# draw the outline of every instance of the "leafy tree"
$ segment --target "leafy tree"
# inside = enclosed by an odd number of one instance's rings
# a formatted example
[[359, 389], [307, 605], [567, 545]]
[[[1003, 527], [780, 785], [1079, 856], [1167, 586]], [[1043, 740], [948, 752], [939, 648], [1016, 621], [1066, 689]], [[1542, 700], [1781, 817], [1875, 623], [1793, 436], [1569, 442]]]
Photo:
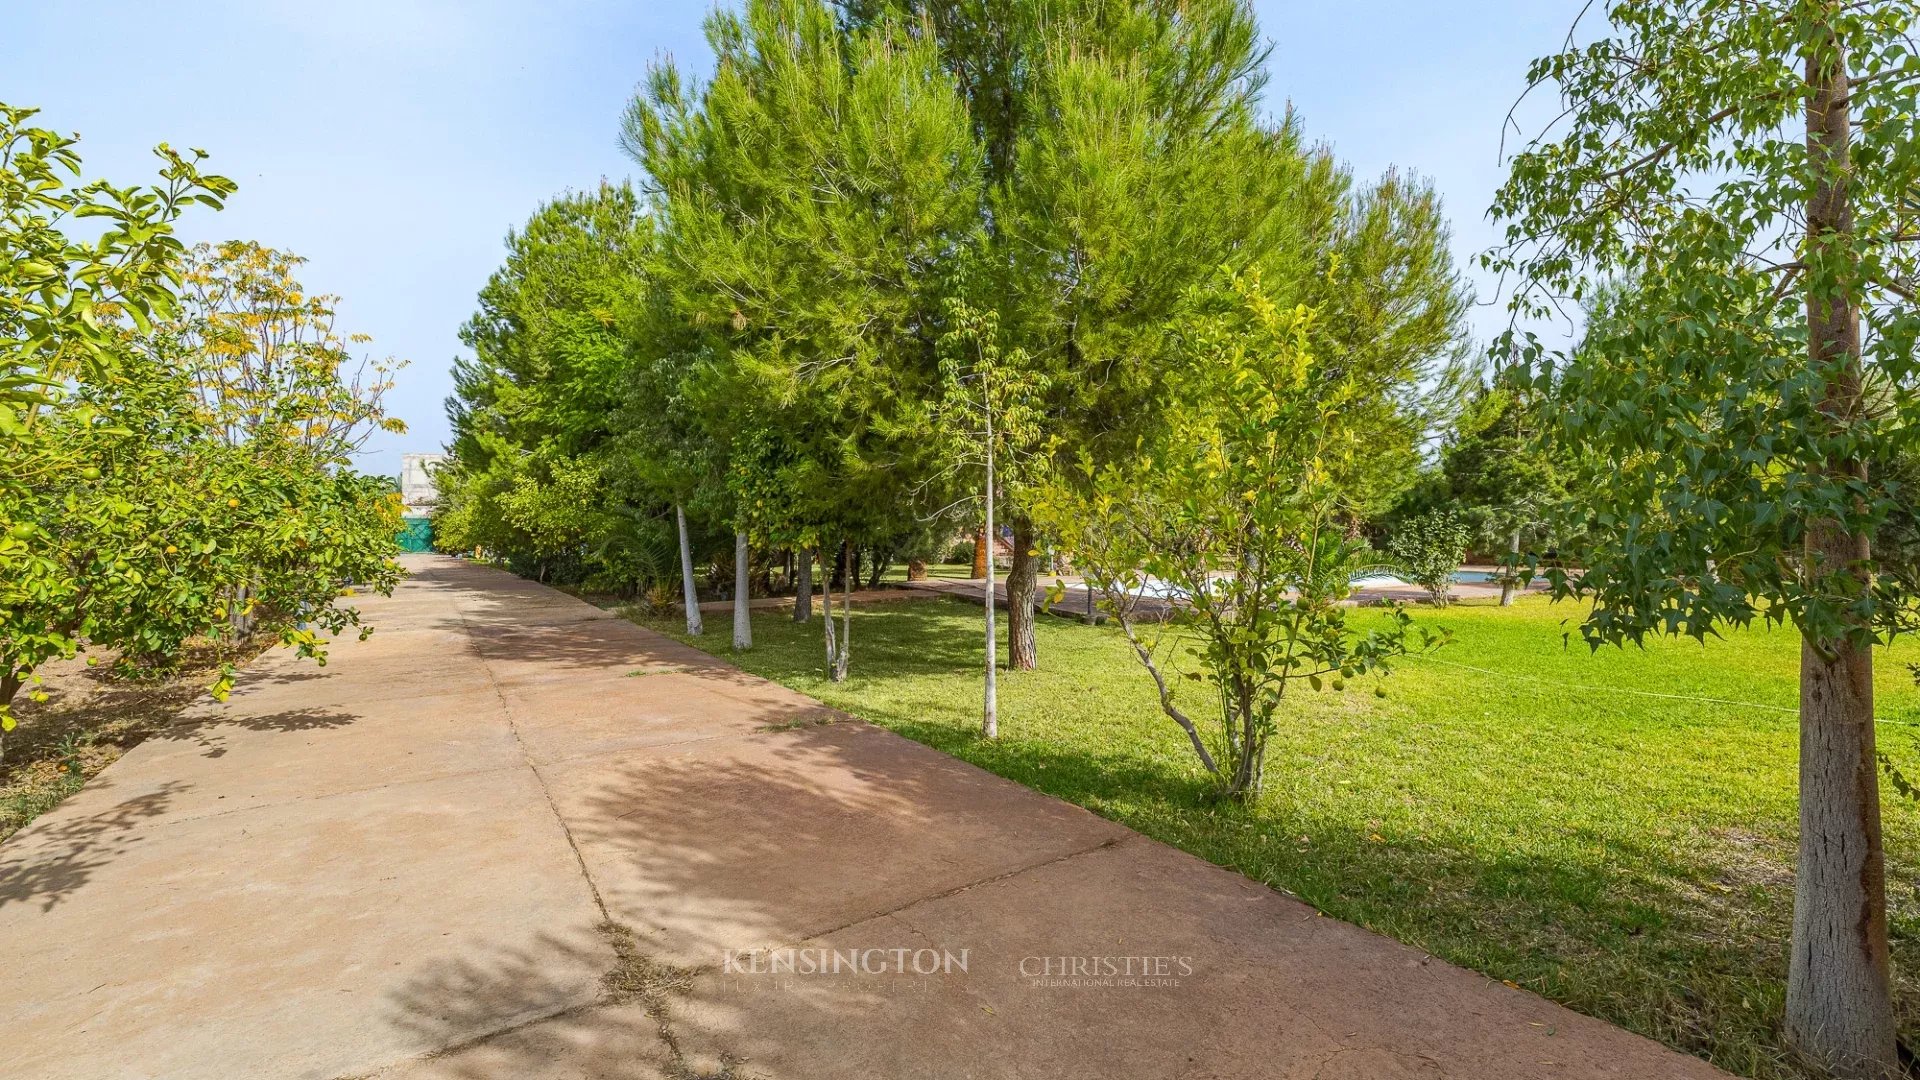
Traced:
[[40, 664], [94, 645], [124, 649], [127, 668], [154, 667], [194, 636], [219, 634], [226, 627], [227, 591], [248, 571], [241, 549], [229, 536], [231, 463], [213, 450], [180, 373], [130, 357], [116, 360], [111, 369], [43, 404], [32, 440], [5, 443], [10, 482], [5, 505], [8, 530], [0, 548], [5, 564], [4, 628], [0, 628], [0, 720], [11, 730], [13, 700]]
[[[998, 324], [993, 312], [975, 310], [958, 297], [950, 301], [947, 329], [941, 341], [946, 389], [941, 411], [948, 444], [947, 457], [954, 466], [978, 468], [983, 482], [982, 499], [986, 536], [995, 535], [996, 485], [1036, 469], [1051, 450], [1051, 439], [1043, 428], [1040, 404], [1046, 389], [1044, 378], [1028, 372], [1020, 354], [1003, 355]], [[985, 665], [983, 733], [986, 738], [998, 738], [995, 571], [989, 559], [984, 574]]]
[[1471, 536], [1470, 529], [1452, 512], [1432, 512], [1410, 519], [1397, 526], [1389, 543], [1389, 551], [1399, 569], [1412, 581], [1426, 590], [1433, 606], [1444, 607], [1448, 605], [1454, 578], [1464, 558]]
[[[548, 202], [507, 238], [508, 257], [480, 293], [479, 310], [461, 332], [473, 355], [455, 362], [455, 395], [448, 400], [453, 460], [442, 475], [443, 504], [436, 527], [444, 545], [460, 548], [482, 547], [547, 579], [586, 580], [624, 593], [673, 576], [656, 551], [673, 498], [661, 487], [652, 455], [635, 448], [628, 434], [642, 414], [631, 406], [637, 371], [657, 357], [649, 311], [656, 301], [647, 270], [655, 236], [638, 195], [627, 185], [603, 184], [591, 191], [567, 194]], [[689, 604], [690, 619], [698, 620], [698, 604]]]
[[[1424, 473], [1385, 518], [1385, 532], [1393, 537], [1404, 523], [1432, 513], [1453, 513], [1470, 533], [1469, 549], [1486, 553], [1504, 549], [1516, 557], [1530, 545], [1549, 550], [1570, 539], [1560, 508], [1574, 498], [1567, 488], [1575, 468], [1565, 449], [1546, 438], [1551, 421], [1549, 399], [1533, 391], [1518, 392], [1509, 386], [1476, 385], [1455, 415], [1437, 465]], [[1502, 576], [1501, 605], [1511, 604], [1521, 582], [1519, 572], [1510, 567]]]
[[[1187, 372], [1185, 395], [1170, 405], [1166, 438], [1144, 445], [1141, 457], [1100, 464], [1083, 451], [1072, 473], [1048, 482], [1035, 504], [1042, 521], [1065, 543], [1155, 681], [1163, 711], [1180, 726], [1224, 797], [1245, 801], [1258, 797], [1277, 713], [1291, 690], [1344, 690], [1348, 678], [1385, 667], [1407, 648], [1410, 620], [1398, 610], [1387, 628], [1362, 634], [1347, 627], [1344, 600], [1368, 549], [1347, 535], [1348, 477], [1372, 450], [1363, 418], [1368, 396], [1386, 392], [1314, 354], [1317, 315], [1310, 307], [1277, 305], [1253, 273], [1195, 296], [1170, 329]], [[1181, 708], [1163, 666], [1168, 634], [1144, 640], [1136, 627], [1144, 612], [1160, 608], [1196, 642], [1203, 669], [1187, 677], [1211, 684], [1206, 699], [1217, 705], [1216, 724], [1204, 728]]]
[[[975, 166], [963, 108], [928, 46], [891, 19], [845, 34], [828, 6], [815, 0], [754, 0], [740, 14], [716, 13], [707, 25], [718, 62], [706, 86], [689, 87], [672, 67], [658, 68], [628, 114], [627, 142], [658, 188], [656, 212], [663, 224], [661, 280], [670, 282], [679, 312], [708, 335], [711, 362], [691, 368], [681, 387], [713, 444], [728, 453], [733, 528], [767, 543], [826, 554], [888, 530], [884, 522], [911, 506], [931, 467], [926, 411], [938, 388], [933, 329], [941, 261], [972, 221]], [[845, 674], [844, 616], [828, 669]]]
[[[634, 309], [629, 338], [636, 345], [623, 387], [623, 404], [616, 421], [617, 433], [609, 453], [614, 466], [630, 477], [630, 486], [670, 505], [677, 541], [683, 604], [689, 635], [704, 633], [694, 578], [695, 538], [689, 523], [689, 507], [696, 521], [723, 517], [726, 496], [711, 480], [725, 472], [725, 446], [705, 427], [707, 418], [694, 391], [698, 389], [694, 373], [724, 356], [715, 334], [685, 316], [668, 285], [680, 268], [653, 243], [641, 285], [643, 299]], [[644, 226], [651, 232], [656, 228], [650, 217]]]
[[[219, 209], [236, 186], [226, 178], [201, 172], [202, 150], [183, 155], [163, 143], [154, 150], [162, 163], [157, 184], [117, 187], [102, 179], [81, 185], [77, 138], [28, 125], [38, 110], [0, 103], [0, 340], [7, 347], [0, 357], [0, 436], [27, 437], [34, 410], [50, 401], [49, 391], [72, 379], [96, 377], [113, 369], [124, 352], [124, 337], [116, 326], [122, 317], [143, 331], [172, 312], [177, 302], [182, 247], [172, 226], [186, 208], [197, 203]], [[64, 231], [71, 219], [102, 219], [100, 235], [92, 241], [75, 240]]]
[[[30, 111], [0, 107], [0, 248], [19, 257], [0, 273], [0, 338], [6, 346], [0, 485], [0, 729], [13, 727], [12, 701], [44, 661], [90, 648], [114, 650], [125, 670], [165, 669], [192, 637], [223, 639], [263, 628], [307, 656], [324, 658], [325, 636], [361, 625], [356, 609], [336, 602], [352, 583], [389, 590], [398, 573], [390, 558], [400, 510], [390, 483], [351, 473], [348, 459], [367, 429], [384, 423], [377, 386], [339, 381], [345, 348], [323, 328], [325, 299], [306, 301], [286, 271], [295, 261], [246, 244], [185, 257], [170, 227], [190, 201], [216, 205], [233, 186], [163, 147], [162, 183], [146, 190], [67, 182], [80, 165], [71, 140], [25, 126]], [[109, 225], [97, 242], [73, 242], [61, 231], [67, 217], [106, 217]], [[222, 695], [233, 674], [225, 667], [213, 689]]]
[[576, 556], [603, 528], [602, 516], [596, 506], [600, 483], [600, 471], [590, 459], [559, 458], [547, 463], [542, 475], [529, 472], [521, 473], [497, 501], [502, 525], [519, 536], [525, 551], [539, 561], [539, 579], [545, 580], [548, 563], [559, 556]]
[[[1049, 387], [1046, 424], [1069, 459], [1083, 449], [1099, 460], [1129, 456], [1143, 428], [1158, 423], [1168, 375], [1164, 328], [1188, 289], [1209, 282], [1221, 267], [1255, 267], [1328, 316], [1324, 355], [1343, 366], [1365, 367], [1399, 394], [1371, 404], [1379, 428], [1374, 466], [1350, 480], [1362, 506], [1384, 506], [1412, 474], [1425, 421], [1418, 384], [1399, 375], [1455, 348], [1466, 301], [1447, 254], [1445, 227], [1430, 189], [1395, 173], [1360, 192], [1327, 153], [1308, 149], [1292, 116], [1273, 126], [1259, 120], [1266, 54], [1250, 6], [1240, 0], [1164, 4], [1132, 0], [859, 0], [844, 5], [855, 25], [903, 10], [927, 28], [964, 98], [984, 168], [977, 217], [983, 279], [970, 303], [995, 310], [1005, 341]], [[1009, 491], [1014, 557], [1008, 584], [1012, 665], [1026, 669], [1038, 663], [1032, 625], [1040, 544], [1018, 485]]]
[[1799, 857], [1785, 1019], [1786, 1039], [1817, 1066], [1851, 1078], [1897, 1074], [1872, 699], [1872, 645], [1907, 627], [1915, 583], [1902, 564], [1877, 558], [1874, 537], [1906, 494], [1871, 466], [1904, 450], [1916, 428], [1914, 279], [1920, 254], [1920, 147], [1912, 4], [1893, 0], [1698, 0], [1615, 5], [1609, 34], [1534, 63], [1532, 81], [1559, 88], [1563, 121], [1520, 152], [1493, 209], [1514, 244], [1489, 262], [1521, 279], [1517, 314], [1545, 316], [1563, 296], [1581, 304], [1602, 296], [1612, 281], [1632, 281], [1630, 297], [1592, 325], [1581, 348], [1567, 353], [1512, 335], [1519, 382], [1553, 398], [1558, 434], [1604, 477], [1587, 495], [1582, 570], [1549, 572], [1555, 591], [1594, 599], [1583, 633], [1595, 647], [1664, 632], [1704, 638], [1722, 624], [1788, 620], [1803, 634]]
[[332, 464], [349, 462], [375, 431], [405, 433], [405, 423], [385, 413], [383, 401], [403, 363], [353, 357], [351, 347], [371, 340], [360, 334], [344, 340], [335, 333], [337, 296], [307, 294], [293, 275], [306, 260], [250, 242], [237, 241], [199, 246], [189, 252], [182, 272], [184, 316], [169, 327], [197, 394], [222, 441], [231, 446], [268, 442], [296, 449]]
[[337, 603], [342, 588], [356, 582], [384, 591], [398, 580], [390, 557], [400, 515], [385, 480], [353, 473], [354, 459], [375, 431], [405, 432], [405, 424], [385, 412], [384, 398], [401, 363], [353, 357], [351, 346], [368, 342], [364, 334], [341, 338], [335, 331], [335, 296], [307, 293], [293, 275], [305, 260], [246, 241], [193, 248], [184, 263], [181, 314], [163, 326], [158, 346], [184, 370], [208, 433], [233, 460], [246, 489], [234, 514], [231, 542], [247, 545], [251, 573], [229, 600], [236, 627], [247, 634], [263, 628], [309, 651], [317, 648], [319, 629], [335, 634], [360, 624], [357, 608]]
[[[234, 184], [198, 170], [203, 154], [182, 155], [163, 145], [158, 183], [117, 188], [104, 180], [81, 184], [77, 139], [29, 124], [36, 110], [0, 104], [0, 379], [0, 633], [0, 731], [14, 728], [13, 700], [43, 662], [72, 654], [89, 640], [112, 646], [125, 637], [178, 640], [208, 624], [211, 607], [191, 602], [198, 583], [176, 587], [175, 564], [158, 568], [148, 559], [166, 553], [147, 530], [156, 500], [175, 510], [206, 509], [199, 484], [175, 485], [196, 479], [154, 451], [172, 430], [192, 425], [179, 398], [144, 390], [124, 373], [134, 352], [126, 324], [144, 330], [176, 309], [180, 246], [172, 226], [186, 207], [198, 201], [217, 208]], [[93, 241], [74, 239], [66, 231], [73, 218], [101, 218], [106, 226]], [[155, 594], [151, 622], [139, 622], [149, 592]], [[115, 415], [115, 408], [131, 403], [134, 416]], [[165, 478], [146, 473], [144, 465], [167, 470]], [[140, 441], [156, 428], [162, 437]]]

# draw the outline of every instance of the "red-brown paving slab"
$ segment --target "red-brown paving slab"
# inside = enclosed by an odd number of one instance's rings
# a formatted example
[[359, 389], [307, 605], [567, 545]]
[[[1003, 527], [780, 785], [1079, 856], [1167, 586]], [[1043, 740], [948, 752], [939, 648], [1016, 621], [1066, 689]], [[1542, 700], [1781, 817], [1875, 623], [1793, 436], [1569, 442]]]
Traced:
[[7, 957], [0, 1074], [9, 1077], [617, 1078], [766, 1077], [1599, 1078], [1724, 1076], [1701, 1062], [1330, 918], [1260, 885], [853, 718], [552, 590], [451, 559], [409, 556], [415, 574], [390, 598], [365, 599], [373, 639], [337, 645], [325, 670], [274, 653], [246, 673], [234, 697], [135, 749], [79, 794], [0, 847], [0, 956]]

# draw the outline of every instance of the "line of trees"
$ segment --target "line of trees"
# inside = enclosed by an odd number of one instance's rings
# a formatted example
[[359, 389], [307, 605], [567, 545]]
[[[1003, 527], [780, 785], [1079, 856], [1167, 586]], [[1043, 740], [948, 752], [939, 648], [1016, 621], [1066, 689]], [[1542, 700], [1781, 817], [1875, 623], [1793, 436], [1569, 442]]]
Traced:
[[[33, 125], [34, 110], [0, 104], [0, 732], [13, 729], [18, 695], [37, 696], [41, 665], [89, 649], [104, 650], [129, 674], [167, 673], [197, 639], [223, 646], [265, 635], [322, 660], [330, 635], [362, 627], [357, 609], [338, 602], [351, 586], [386, 592], [398, 580], [393, 554], [401, 511], [393, 482], [353, 472], [352, 456], [375, 429], [401, 430], [380, 404], [391, 382], [389, 365], [360, 363], [333, 327], [332, 297], [308, 295], [294, 278], [298, 259], [248, 242], [186, 249], [173, 233], [178, 218], [194, 206], [218, 209], [235, 185], [200, 168], [204, 155], [159, 146], [160, 176], [145, 186], [83, 181], [76, 139]], [[212, 690], [224, 695], [233, 669], [223, 663]], [[70, 233], [82, 218], [85, 240]]]
[[[1410, 488], [1437, 407], [1438, 370], [1459, 356], [1467, 295], [1450, 260], [1446, 223], [1430, 186], [1401, 171], [1361, 184], [1287, 112], [1273, 117], [1263, 98], [1266, 54], [1249, 4], [1237, 1], [752, 0], [707, 20], [714, 74], [696, 83], [669, 62], [654, 67], [624, 116], [623, 141], [644, 179], [557, 198], [509, 238], [509, 259], [483, 293], [449, 409], [455, 433], [438, 532], [448, 549], [484, 548], [528, 572], [671, 600], [678, 578], [691, 632], [700, 632], [690, 567], [736, 599], [736, 645], [750, 645], [746, 596], [777, 571], [794, 585], [796, 619], [811, 617], [813, 586], [856, 588], [855, 563], [941, 555], [952, 537], [979, 529], [991, 458], [994, 519], [1012, 530], [1007, 612], [1011, 668], [1039, 664], [1033, 625], [1043, 559], [1074, 554], [1037, 516], [1039, 502], [1092, 497], [1070, 465], [1138, 467], [1180, 422], [1193, 433], [1195, 400], [1217, 389], [1212, 356], [1181, 336], [1241, 301], [1238, 282], [1258, 280], [1260, 302], [1310, 310], [1303, 350], [1345, 392], [1340, 419], [1353, 447], [1324, 490], [1328, 526], [1350, 541]], [[825, 631], [828, 670], [843, 678], [851, 661], [844, 591]], [[1265, 327], [1239, 345], [1272, 346]]]

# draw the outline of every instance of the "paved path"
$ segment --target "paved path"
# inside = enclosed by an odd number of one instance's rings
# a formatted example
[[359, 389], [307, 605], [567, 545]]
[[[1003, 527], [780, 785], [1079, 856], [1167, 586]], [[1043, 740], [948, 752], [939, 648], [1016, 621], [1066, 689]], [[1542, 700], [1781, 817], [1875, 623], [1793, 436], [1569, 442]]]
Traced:
[[[721, 1072], [778, 1078], [1333, 1078], [1716, 1077], [1704, 1064], [1370, 934], [1104, 820], [857, 721], [562, 595], [491, 570], [421, 555], [396, 596], [366, 604], [380, 630], [368, 643], [341, 645], [323, 672], [275, 653], [247, 673], [230, 703], [141, 746], [0, 849], [0, 1075], [15, 1080], [157, 1077], [676, 1078]], [[726, 951], [785, 946], [826, 951], [770, 955], [857, 963], [868, 971], [830, 975], [726, 973]], [[1048, 985], [1045, 974], [1131, 966], [1171, 985]], [[934, 953], [965, 954], [965, 971], [914, 975]]]

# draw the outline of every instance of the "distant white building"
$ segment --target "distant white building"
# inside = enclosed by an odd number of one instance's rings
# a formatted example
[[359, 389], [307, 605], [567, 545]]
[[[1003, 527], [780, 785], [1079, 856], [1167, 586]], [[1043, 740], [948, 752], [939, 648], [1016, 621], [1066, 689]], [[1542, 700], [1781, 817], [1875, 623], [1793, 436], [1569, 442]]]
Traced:
[[434, 476], [435, 469], [448, 459], [448, 455], [436, 453], [413, 453], [402, 455], [399, 482], [406, 515], [424, 517], [430, 515], [437, 500], [437, 492]]

